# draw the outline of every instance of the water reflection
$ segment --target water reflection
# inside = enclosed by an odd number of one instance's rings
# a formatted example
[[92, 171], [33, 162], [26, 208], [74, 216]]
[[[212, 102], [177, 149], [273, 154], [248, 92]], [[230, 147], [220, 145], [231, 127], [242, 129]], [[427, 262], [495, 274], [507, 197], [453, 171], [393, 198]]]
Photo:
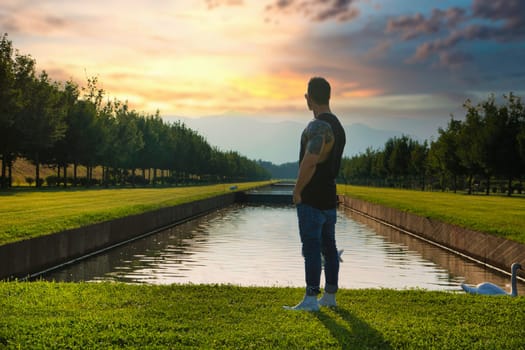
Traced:
[[[109, 280], [133, 283], [165, 284], [176, 283], [227, 283], [248, 286], [304, 286], [303, 263], [298, 235], [295, 208], [291, 206], [235, 205], [96, 256], [49, 274], [44, 278], [66, 281], [92, 281]], [[488, 280], [503, 286], [508, 285], [509, 278], [490, 273], [476, 265], [436, 247], [355, 214], [343, 208], [338, 213], [337, 236], [338, 247], [345, 250], [340, 272], [340, 287], [345, 288], [422, 288], [432, 290], [459, 290], [459, 284], [464, 281], [473, 284]]]

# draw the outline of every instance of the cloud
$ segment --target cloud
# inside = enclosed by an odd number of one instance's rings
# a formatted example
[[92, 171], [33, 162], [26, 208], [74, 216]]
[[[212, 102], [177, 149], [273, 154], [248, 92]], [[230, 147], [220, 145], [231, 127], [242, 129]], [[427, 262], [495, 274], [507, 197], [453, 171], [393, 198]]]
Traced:
[[[502, 41], [513, 40], [523, 40], [525, 37], [525, 2], [521, 0], [496, 0], [490, 1], [474, 0], [472, 7], [473, 16], [489, 20], [496, 23], [494, 26], [480, 26], [469, 31], [471, 39], [476, 37], [476, 35], [480, 35], [479, 38], [489, 38]], [[497, 24], [500, 20], [504, 23], [500, 27]]]
[[432, 14], [427, 20], [421, 13], [411, 16], [402, 16], [396, 19], [392, 19], [388, 21], [386, 31], [388, 33], [401, 32], [403, 39], [408, 40], [413, 39], [425, 34], [438, 33], [443, 27], [450, 28], [454, 28], [467, 17], [465, 17], [466, 10], [455, 7], [445, 11], [438, 9], [433, 9]]
[[485, 18], [495, 21], [500, 20], [504, 20], [506, 23], [506, 27], [510, 29], [522, 29], [525, 22], [525, 3], [521, 0], [494, 0], [490, 1], [478, 0], [474, 0], [472, 7], [474, 16]]
[[277, 0], [272, 4], [267, 6], [266, 9], [267, 13], [271, 15], [290, 14], [300, 13], [308, 19], [313, 21], [320, 22], [333, 19], [342, 22], [349, 21], [359, 16], [359, 10], [352, 6], [355, 0], [325, 0], [321, 1], [311, 0]]
[[420, 63], [435, 57], [439, 60], [439, 65], [443, 67], [456, 68], [467, 62], [471, 62], [475, 57], [465, 52], [469, 45], [476, 41], [489, 41], [499, 43], [516, 42], [525, 41], [525, 2], [520, 0], [473, 0], [471, 7], [467, 9], [455, 7], [445, 10], [433, 9], [430, 16], [426, 17], [419, 13], [412, 16], [402, 16], [388, 21], [385, 32], [390, 34], [399, 32], [403, 40], [407, 41], [430, 36], [425, 42], [419, 44], [415, 52], [406, 62], [411, 63]]
[[452, 68], [458, 68], [462, 67], [466, 63], [473, 62], [473, 55], [459, 51], [447, 51], [443, 52], [439, 55], [439, 64], [442, 66]]
[[206, 3], [208, 7], [208, 9], [213, 9], [222, 6], [238, 6], [243, 5], [243, 0], [205, 0]]
[[28, 33], [49, 34], [55, 32], [59, 32], [66, 31], [71, 24], [65, 19], [57, 16], [49, 15], [32, 11], [28, 12], [20, 12], [2, 16], [0, 18], [0, 27], [5, 28], [8, 32], [15, 33]]
[[392, 42], [389, 40], [378, 40], [376, 45], [369, 50], [363, 57], [370, 60], [377, 60], [382, 58], [385, 57], [392, 47]]

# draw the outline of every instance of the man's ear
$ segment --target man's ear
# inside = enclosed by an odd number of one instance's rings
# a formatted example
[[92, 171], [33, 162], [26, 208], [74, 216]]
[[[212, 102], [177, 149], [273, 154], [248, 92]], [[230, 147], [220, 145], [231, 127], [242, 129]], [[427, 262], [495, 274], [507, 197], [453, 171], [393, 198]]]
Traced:
[[308, 95], [304, 96], [306, 97], [308, 109], [312, 111], [313, 109], [313, 102], [309, 96]]

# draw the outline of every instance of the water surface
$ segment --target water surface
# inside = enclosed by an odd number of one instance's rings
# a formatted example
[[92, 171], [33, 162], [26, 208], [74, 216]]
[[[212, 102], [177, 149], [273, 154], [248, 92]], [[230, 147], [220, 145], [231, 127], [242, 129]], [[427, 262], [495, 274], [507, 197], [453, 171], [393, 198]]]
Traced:
[[[303, 260], [298, 234], [296, 212], [293, 206], [234, 205], [79, 262], [48, 274], [43, 278], [67, 281], [100, 281], [107, 280], [134, 283], [163, 284], [180, 283], [232, 284], [246, 286], [304, 286]], [[444, 250], [355, 214], [347, 209], [339, 209], [336, 230], [338, 249], [344, 249], [343, 260], [340, 270], [340, 288], [391, 288], [398, 289], [415, 288], [456, 291], [462, 281], [474, 284], [484, 281], [490, 281], [508, 287], [509, 278], [489, 271]]]

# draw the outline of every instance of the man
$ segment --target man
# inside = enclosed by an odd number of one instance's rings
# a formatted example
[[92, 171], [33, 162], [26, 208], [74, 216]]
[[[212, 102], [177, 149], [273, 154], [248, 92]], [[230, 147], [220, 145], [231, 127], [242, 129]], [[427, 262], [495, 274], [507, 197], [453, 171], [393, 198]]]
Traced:
[[[293, 200], [297, 207], [299, 229], [305, 266], [306, 293], [303, 300], [297, 306], [284, 308], [294, 310], [318, 311], [320, 306], [336, 306], [335, 295], [338, 289], [339, 258], [335, 240], [336, 209], [337, 203], [335, 180], [338, 174], [346, 138], [344, 130], [336, 116], [331, 113], [329, 102], [331, 90], [329, 83], [324, 78], [314, 77], [309, 81], [307, 92], [305, 96], [309, 110], [313, 111], [314, 119], [306, 127], [301, 137], [301, 144], [298, 176], [293, 195]], [[317, 301], [317, 296], [320, 292], [321, 264], [321, 253], [325, 262], [325, 294]]]

